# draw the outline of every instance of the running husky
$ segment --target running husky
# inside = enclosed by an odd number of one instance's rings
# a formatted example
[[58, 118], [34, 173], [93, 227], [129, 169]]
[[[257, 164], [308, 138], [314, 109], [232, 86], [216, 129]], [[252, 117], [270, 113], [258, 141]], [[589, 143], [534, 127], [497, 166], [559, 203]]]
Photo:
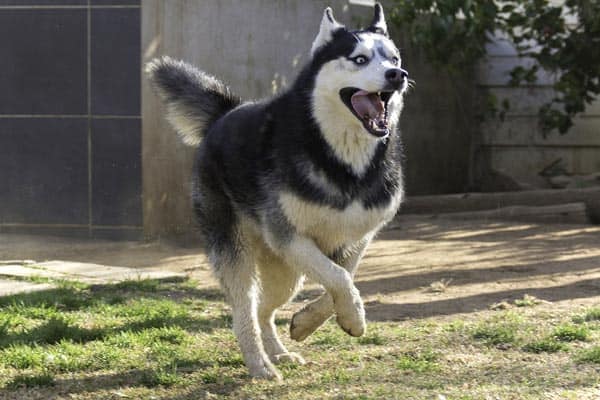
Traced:
[[365, 311], [353, 278], [358, 263], [375, 234], [394, 217], [403, 196], [400, 141], [397, 126], [403, 103], [402, 96], [408, 84], [408, 73], [400, 67], [400, 53], [389, 38], [381, 4], [376, 4], [372, 24], [366, 30], [350, 31], [334, 19], [330, 7], [325, 10], [318, 34], [312, 46], [310, 59], [290, 89], [272, 99], [242, 103], [223, 83], [186, 63], [165, 57], [147, 64], [149, 78], [167, 105], [167, 117], [185, 142], [198, 147], [194, 172], [193, 204], [205, 238], [210, 260], [232, 307], [233, 328], [251, 376], [280, 380], [281, 375], [273, 365], [280, 362], [305, 363], [298, 354], [288, 352], [278, 337], [274, 321], [274, 312], [298, 293], [306, 276], [321, 284], [327, 292], [296, 313], [291, 321], [290, 332], [293, 339], [302, 341], [335, 313], [339, 326], [351, 336], [361, 336], [365, 331]]

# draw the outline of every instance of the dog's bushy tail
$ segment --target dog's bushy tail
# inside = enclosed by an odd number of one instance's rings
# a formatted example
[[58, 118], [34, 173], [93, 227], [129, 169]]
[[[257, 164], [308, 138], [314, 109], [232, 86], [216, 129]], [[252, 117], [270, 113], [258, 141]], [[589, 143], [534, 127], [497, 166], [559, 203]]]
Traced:
[[145, 70], [154, 87], [167, 105], [167, 118], [179, 134], [183, 142], [191, 146], [195, 146], [199, 144], [207, 129], [220, 117], [241, 103], [240, 99], [232, 94], [227, 86], [215, 78], [182, 61], [178, 61], [166, 56], [155, 59], [147, 64]]

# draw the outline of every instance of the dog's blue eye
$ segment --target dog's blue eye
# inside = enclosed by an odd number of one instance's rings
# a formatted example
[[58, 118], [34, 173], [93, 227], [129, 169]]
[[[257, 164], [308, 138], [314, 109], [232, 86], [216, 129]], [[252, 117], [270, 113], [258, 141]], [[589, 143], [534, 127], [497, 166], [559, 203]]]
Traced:
[[355, 57], [352, 60], [355, 64], [360, 65], [365, 64], [368, 60], [369, 59], [365, 56], [360, 55]]
[[391, 61], [393, 65], [398, 65], [399, 63], [399, 58], [397, 57], [393, 57]]

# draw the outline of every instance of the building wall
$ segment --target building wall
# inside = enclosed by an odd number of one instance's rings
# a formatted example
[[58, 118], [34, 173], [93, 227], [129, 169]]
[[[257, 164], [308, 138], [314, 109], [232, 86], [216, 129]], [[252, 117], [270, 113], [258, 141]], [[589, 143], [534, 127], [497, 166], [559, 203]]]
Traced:
[[554, 132], [544, 137], [538, 125], [537, 112], [540, 105], [553, 97], [552, 83], [553, 79], [552, 74], [540, 73], [536, 84], [520, 88], [511, 87], [507, 84], [510, 78], [509, 72], [514, 66], [530, 64], [531, 60], [519, 58], [514, 48], [507, 42], [498, 37], [488, 47], [488, 56], [486, 61], [480, 65], [477, 76], [481, 87], [495, 95], [500, 103], [504, 99], [508, 99], [511, 106], [504, 121], [489, 120], [483, 125], [479, 139], [480, 143], [474, 168], [481, 171], [491, 168], [510, 177], [525, 187], [540, 188], [549, 187], [548, 181], [538, 174], [546, 167], [560, 159], [560, 167], [570, 174], [585, 175], [600, 172], [600, 101], [596, 101], [580, 116], [576, 118], [574, 127], [564, 135]]
[[[144, 0], [142, 10], [142, 54], [145, 62], [162, 55], [183, 59], [218, 77], [245, 99], [254, 99], [272, 95], [289, 85], [307, 59], [311, 44], [318, 31], [324, 7], [333, 6], [335, 18], [351, 27], [364, 26], [372, 19], [372, 8], [351, 4], [347, 1], [250, 0], [241, 2], [236, 0], [190, 0], [174, 1]], [[473, 125], [470, 121], [471, 90], [469, 85], [441, 76], [429, 66], [417, 49], [412, 49], [396, 27], [390, 26], [394, 38], [403, 50], [404, 65], [417, 83], [416, 89], [409, 94], [401, 121], [406, 157], [405, 173], [408, 192], [412, 194], [450, 193], [463, 191], [467, 187], [471, 149], [470, 138]], [[193, 150], [181, 144], [164, 118], [164, 109], [144, 79], [142, 86], [144, 227], [147, 237], [183, 234], [195, 230], [189, 193]]]
[[[169, 2], [158, 0], [145, 0], [142, 11], [142, 38], [144, 63], [162, 54], [186, 60], [227, 83], [235, 93], [248, 100], [272, 95], [290, 84], [306, 60], [313, 40], [317, 33], [324, 8], [331, 4], [337, 20], [350, 23], [352, 19], [370, 13], [369, 8], [350, 6], [344, 1], [339, 1], [255, 0], [242, 2], [235, 0], [188, 0]], [[142, 87], [143, 149], [143, 191], [145, 235], [149, 237], [183, 235], [194, 232], [195, 225], [190, 198], [191, 171], [194, 150], [182, 144], [164, 117], [164, 109], [144, 79]]]
[[139, 238], [142, 230], [141, 182], [140, 56], [140, 0], [0, 0], [0, 122], [0, 231], [36, 232], [113, 237]]

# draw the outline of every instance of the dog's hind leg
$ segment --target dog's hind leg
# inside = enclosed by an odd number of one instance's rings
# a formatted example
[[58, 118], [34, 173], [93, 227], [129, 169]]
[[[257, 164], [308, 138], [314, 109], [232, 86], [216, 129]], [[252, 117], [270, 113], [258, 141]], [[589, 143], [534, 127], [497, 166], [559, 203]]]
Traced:
[[303, 358], [298, 354], [289, 352], [281, 342], [278, 336], [274, 320], [277, 308], [286, 303], [293, 297], [301, 286], [303, 279], [297, 272], [285, 264], [277, 257], [266, 252], [265, 256], [260, 258], [258, 263], [261, 289], [258, 314], [264, 348], [270, 359], [274, 363], [288, 362], [304, 364]]
[[[293, 315], [290, 325], [290, 335], [293, 340], [300, 341], [304, 340], [330, 318], [334, 312], [334, 307], [333, 300], [330, 294], [326, 292], [318, 298], [309, 303]], [[342, 249], [332, 258], [341, 266], [350, 272], [353, 277], [367, 246], [371, 241], [372, 235], [370, 235], [354, 245], [348, 248]]]
[[281, 380], [281, 375], [273, 365], [264, 350], [258, 316], [259, 289], [254, 257], [244, 249], [239, 249], [223, 257], [217, 257], [214, 263], [223, 288], [232, 309], [233, 329], [238, 342], [246, 365], [252, 377]]
[[[206, 183], [194, 192], [194, 205], [200, 226], [203, 231], [210, 261], [213, 267], [215, 274], [220, 279], [221, 286], [232, 309], [233, 329], [239, 344], [246, 366], [251, 376], [272, 379], [281, 379], [281, 375], [273, 365], [264, 350], [261, 337], [261, 332], [258, 320], [258, 309], [259, 289], [255, 255], [253, 248], [241, 231], [238, 218], [232, 208], [227, 197], [206, 178]], [[208, 173], [204, 168], [203, 173]]]

